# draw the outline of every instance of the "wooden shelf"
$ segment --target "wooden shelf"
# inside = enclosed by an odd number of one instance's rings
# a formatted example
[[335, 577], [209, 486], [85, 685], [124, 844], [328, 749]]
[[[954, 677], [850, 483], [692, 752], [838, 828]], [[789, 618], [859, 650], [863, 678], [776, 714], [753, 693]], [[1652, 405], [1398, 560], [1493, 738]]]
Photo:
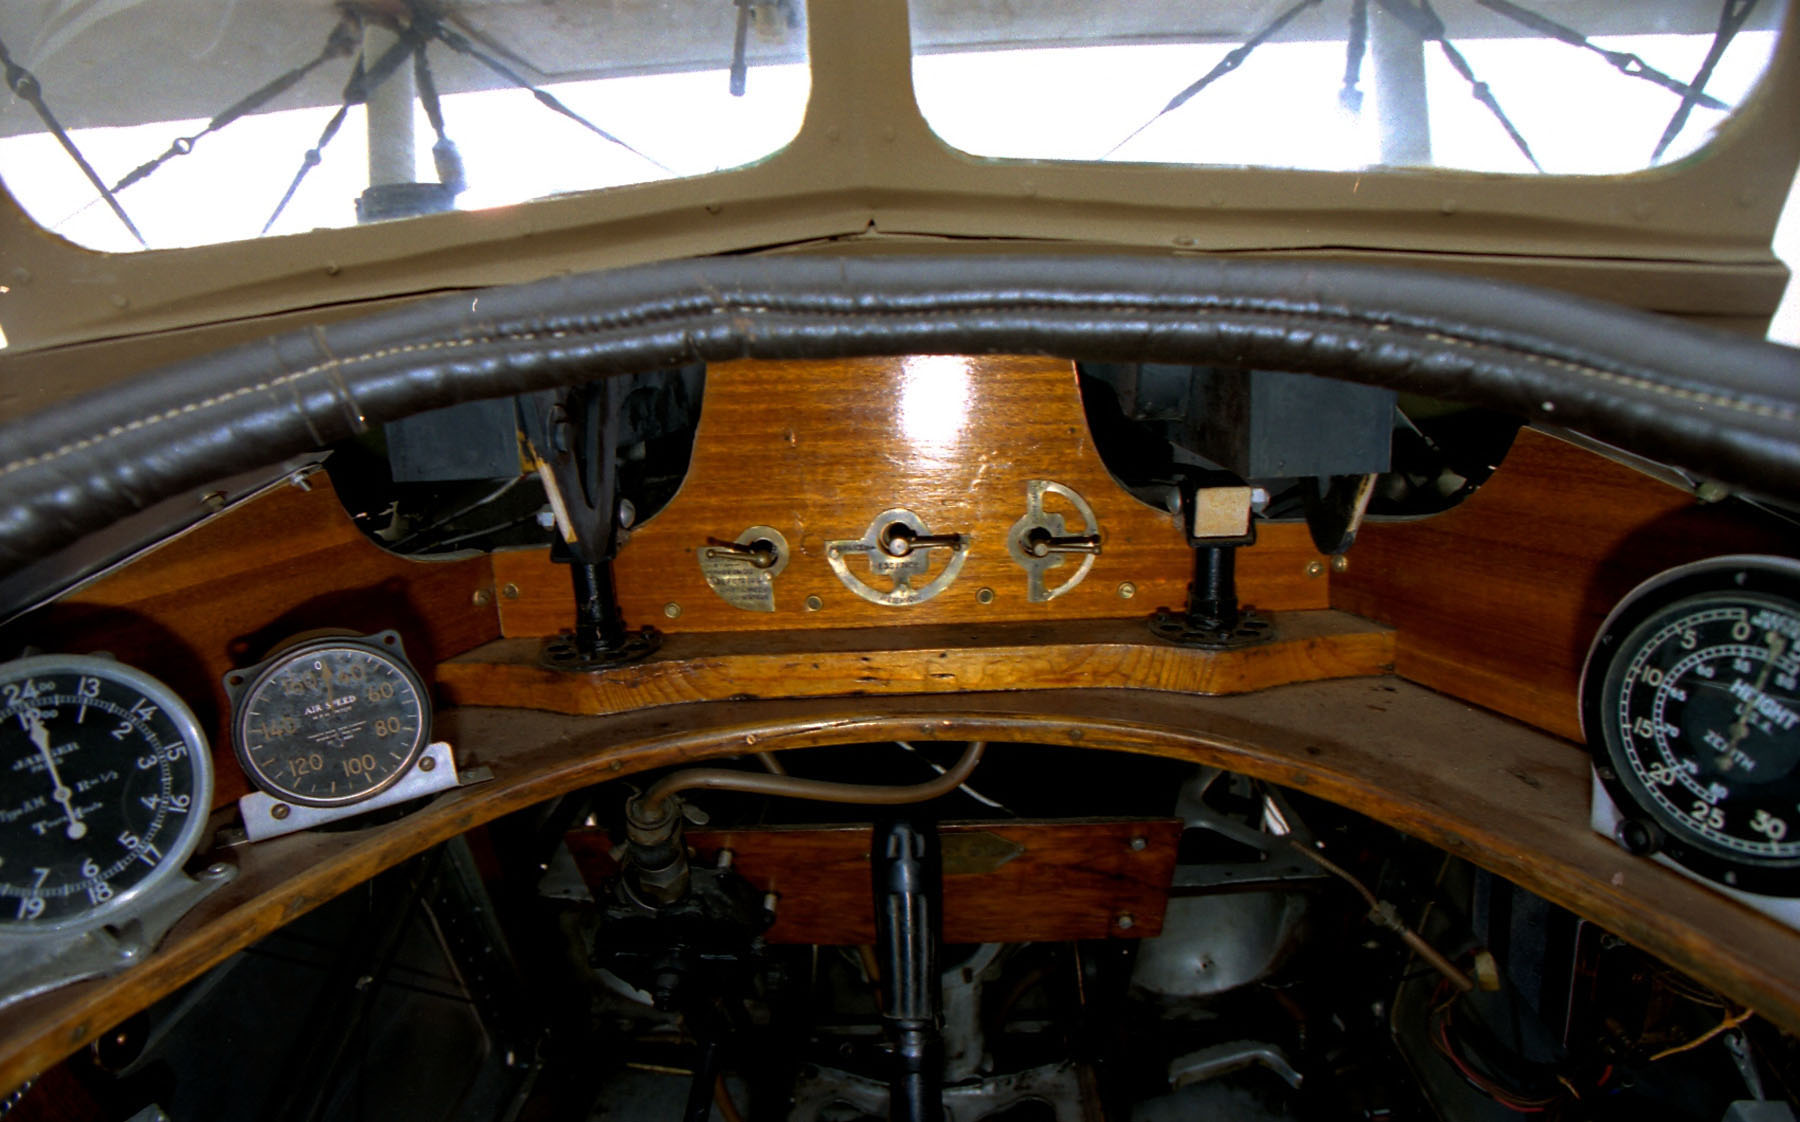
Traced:
[[191, 914], [142, 966], [112, 978], [80, 984], [10, 1007], [0, 1029], [0, 1087], [13, 1086], [95, 1039], [106, 1029], [300, 914], [418, 852], [486, 821], [567, 791], [652, 768], [723, 755], [898, 738], [1040, 742], [1152, 754], [1216, 765], [1291, 786], [1361, 812], [1469, 860], [1583, 915], [1791, 1030], [1800, 1029], [1800, 936], [1655, 864], [1631, 858], [1587, 828], [1588, 771], [1585, 754], [1568, 742], [1388, 676], [1287, 686], [1239, 696], [1207, 697], [1133, 690], [1070, 690], [865, 698], [704, 702], [587, 718], [518, 710], [464, 709], [440, 714], [439, 730], [469, 763], [490, 767], [494, 780], [447, 794], [401, 821], [351, 833], [295, 836], [236, 851], [240, 877]]
[[1175, 646], [1152, 636], [1144, 618], [981, 625], [933, 625], [786, 633], [676, 634], [646, 660], [600, 671], [572, 672], [540, 665], [541, 639], [498, 639], [436, 666], [439, 689], [450, 701], [461, 706], [518, 706], [569, 714], [615, 713], [657, 705], [763, 697], [882, 696], [973, 691], [1087, 688], [1139, 688], [1208, 695], [1243, 693], [1296, 682], [1384, 674], [1394, 666], [1393, 632], [1382, 626], [1338, 611], [1270, 613], [1274, 637], [1258, 645], [1222, 651]]

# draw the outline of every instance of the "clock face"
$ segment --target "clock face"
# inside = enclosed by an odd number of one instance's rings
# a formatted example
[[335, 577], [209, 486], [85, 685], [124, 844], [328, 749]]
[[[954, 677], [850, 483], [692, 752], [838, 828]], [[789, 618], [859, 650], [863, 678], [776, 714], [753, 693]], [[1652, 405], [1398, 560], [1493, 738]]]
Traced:
[[418, 761], [428, 742], [430, 718], [425, 687], [390, 632], [367, 638], [334, 638], [309, 641], [284, 652], [244, 675], [234, 709], [234, 730], [238, 758], [254, 783], [276, 797], [303, 805], [326, 807], [359, 803], [392, 786]]
[[1770, 895], [1800, 895], [1800, 565], [1778, 559], [1726, 558], [1678, 571], [1673, 578], [1632, 595], [1603, 630], [1584, 685], [1584, 721], [1604, 783], [1628, 812], [1656, 824], [1663, 837], [1662, 851], [1679, 864], [1727, 886]]
[[192, 714], [175, 694], [145, 673], [98, 656], [40, 656], [0, 665], [0, 933], [22, 933], [76, 926], [116, 916], [147, 888], [177, 873], [198, 844], [210, 806], [211, 778], [209, 750]]

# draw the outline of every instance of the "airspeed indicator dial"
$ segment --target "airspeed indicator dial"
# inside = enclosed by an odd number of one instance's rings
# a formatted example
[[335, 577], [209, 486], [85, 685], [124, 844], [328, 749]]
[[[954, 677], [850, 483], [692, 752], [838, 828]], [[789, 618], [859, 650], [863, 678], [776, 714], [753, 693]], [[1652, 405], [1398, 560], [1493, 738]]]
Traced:
[[398, 636], [391, 631], [369, 636], [333, 636], [310, 639], [291, 646], [257, 666], [226, 676], [226, 686], [234, 701], [234, 742], [239, 761], [254, 783], [277, 798], [307, 806], [336, 807], [362, 802], [393, 785], [418, 761], [429, 740], [430, 714], [424, 682], [405, 658]]
[[1728, 557], [1670, 571], [1628, 596], [1600, 631], [1583, 680], [1583, 722], [1602, 782], [1624, 812], [1659, 828], [1662, 851], [1681, 866], [1731, 887], [1767, 895], [1800, 896], [1800, 563], [1774, 557]]

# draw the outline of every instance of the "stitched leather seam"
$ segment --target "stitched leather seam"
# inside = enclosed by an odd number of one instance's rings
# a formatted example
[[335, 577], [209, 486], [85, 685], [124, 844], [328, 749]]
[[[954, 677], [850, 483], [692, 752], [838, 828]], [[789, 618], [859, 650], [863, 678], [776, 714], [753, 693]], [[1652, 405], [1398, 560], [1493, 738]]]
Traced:
[[[410, 354], [433, 352], [492, 343], [541, 341], [584, 336], [615, 329], [607, 325], [595, 324], [549, 331], [507, 330], [492, 334], [401, 345], [323, 361], [303, 369], [137, 419], [46, 452], [0, 465], [0, 477], [53, 461], [162, 422], [215, 407], [244, 396], [278, 388], [323, 371]], [[1606, 383], [1704, 405], [1713, 405], [1765, 419], [1792, 420], [1800, 416], [1795, 410], [1666, 385], [1640, 376], [1626, 375], [1501, 344], [1471, 340], [1411, 326], [1405, 330], [1425, 340], [1468, 350], [1509, 350], [1532, 361]], [[1250, 311], [1255, 316], [1334, 321], [1381, 334], [1393, 331], [1392, 324], [1368, 322], [1353, 315], [1318, 310], [1298, 311], [1264, 309]], [[955, 314], [1028, 311], [1029, 307], [1009, 302], [974, 306], [957, 306]], [[805, 315], [867, 316], [878, 308], [812, 309], [799, 313]], [[760, 305], [711, 305], [713, 315], [740, 315]], [[1117, 304], [1104, 308], [1088, 307], [1088, 311], [1105, 310], [1167, 314], [1165, 310]], [[906, 315], [932, 315], [926, 310], [895, 313]], [[669, 318], [685, 318], [693, 312], [676, 313]]]

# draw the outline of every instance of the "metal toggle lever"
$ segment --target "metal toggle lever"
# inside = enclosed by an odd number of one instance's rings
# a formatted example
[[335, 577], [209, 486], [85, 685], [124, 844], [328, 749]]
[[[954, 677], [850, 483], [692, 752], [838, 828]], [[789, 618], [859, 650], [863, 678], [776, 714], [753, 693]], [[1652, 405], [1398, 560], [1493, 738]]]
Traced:
[[708, 559], [740, 558], [749, 562], [758, 569], [771, 569], [780, 558], [780, 551], [776, 543], [766, 539], [759, 539], [749, 542], [731, 542], [715, 538], [709, 538], [703, 556]]
[[1022, 544], [1026, 552], [1035, 557], [1042, 558], [1054, 553], [1087, 554], [1097, 555], [1101, 552], [1099, 535], [1095, 533], [1076, 535], [1056, 535], [1040, 527], [1034, 527], [1025, 534]]
[[890, 523], [881, 530], [879, 540], [883, 552], [893, 557], [907, 557], [916, 551], [937, 548], [960, 549], [965, 543], [961, 534], [923, 534], [899, 520]]

